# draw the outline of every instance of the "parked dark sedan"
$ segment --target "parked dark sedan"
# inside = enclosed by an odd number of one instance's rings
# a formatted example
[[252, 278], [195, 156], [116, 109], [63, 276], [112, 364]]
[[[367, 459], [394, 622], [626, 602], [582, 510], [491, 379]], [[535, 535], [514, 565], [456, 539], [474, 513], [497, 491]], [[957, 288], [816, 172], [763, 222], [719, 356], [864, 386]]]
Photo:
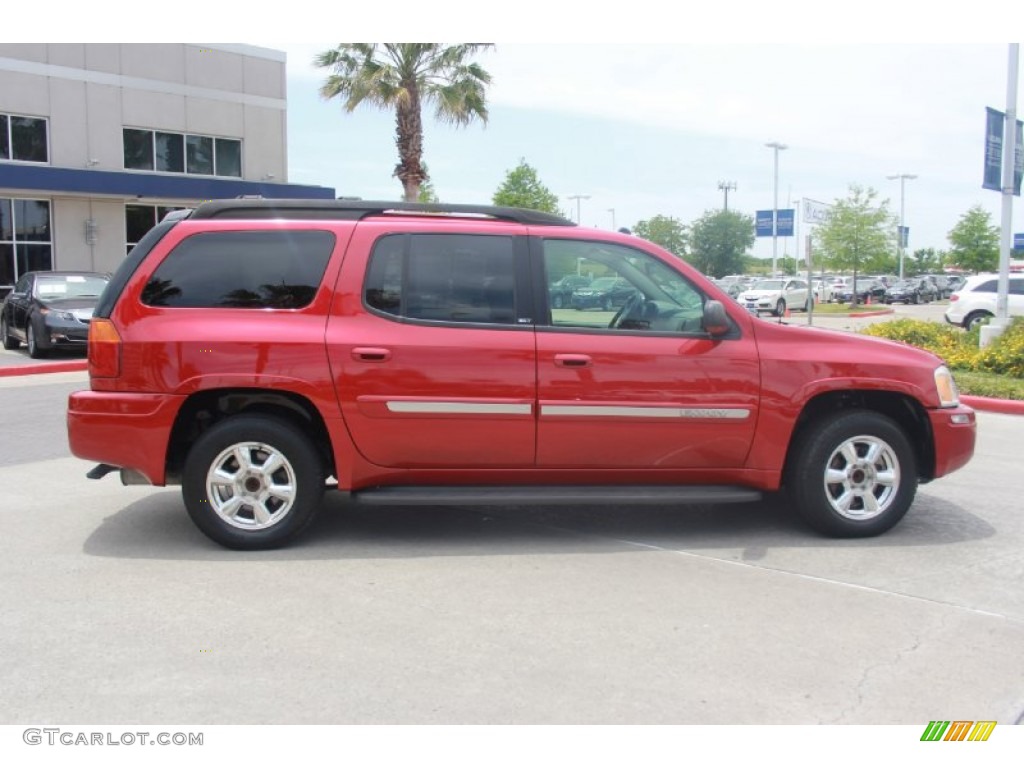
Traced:
[[578, 289], [588, 286], [591, 282], [589, 278], [579, 275], [566, 275], [561, 278], [549, 286], [549, 294], [551, 307], [556, 309], [570, 306], [572, 298], [573, 292]]
[[43, 358], [54, 348], [67, 347], [85, 350], [90, 319], [99, 297], [110, 277], [96, 272], [29, 272], [22, 275], [4, 301], [0, 310], [0, 334], [5, 350], [18, 349], [23, 341], [27, 345], [30, 358]]
[[623, 278], [609, 277], [600, 277], [588, 286], [574, 291], [572, 297], [572, 304], [578, 310], [593, 308], [608, 310], [620, 307], [636, 292], [636, 288], [628, 281]]
[[[872, 278], [857, 278], [856, 283], [856, 293], [858, 303], [867, 303], [868, 299], [873, 303], [881, 303], [885, 297], [886, 289], [884, 284]], [[836, 290], [836, 301], [849, 303], [853, 301], [854, 290], [851, 285], [846, 285]]]
[[935, 287], [930, 281], [924, 278], [911, 278], [897, 282], [886, 290], [884, 299], [885, 303], [897, 303], [912, 304], [927, 303], [936, 299], [937, 295]]

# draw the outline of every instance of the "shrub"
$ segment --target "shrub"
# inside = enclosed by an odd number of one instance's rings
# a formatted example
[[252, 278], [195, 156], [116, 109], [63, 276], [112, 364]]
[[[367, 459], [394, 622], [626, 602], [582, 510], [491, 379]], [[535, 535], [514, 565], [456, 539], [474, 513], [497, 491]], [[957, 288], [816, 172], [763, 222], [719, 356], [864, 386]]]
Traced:
[[871, 325], [862, 333], [873, 336], [902, 342], [928, 350], [942, 357], [951, 369], [956, 370], [1006, 375], [1024, 379], [1024, 318], [1014, 318], [1004, 333], [985, 349], [979, 349], [979, 329], [967, 332], [954, 327], [926, 321], [905, 319]]

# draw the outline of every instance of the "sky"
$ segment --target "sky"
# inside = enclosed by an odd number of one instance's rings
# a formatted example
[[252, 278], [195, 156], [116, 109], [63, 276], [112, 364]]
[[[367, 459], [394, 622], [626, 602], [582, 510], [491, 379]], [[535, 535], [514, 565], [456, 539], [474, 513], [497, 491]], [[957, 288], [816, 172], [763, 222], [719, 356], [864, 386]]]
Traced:
[[[827, 203], [848, 196], [852, 184], [874, 189], [897, 217], [900, 211], [901, 183], [885, 177], [909, 173], [918, 177], [904, 182], [904, 222], [910, 229], [910, 248], [948, 248], [947, 233], [970, 207], [980, 206], [1000, 224], [1001, 194], [981, 188], [986, 106], [1006, 110], [1009, 45], [1005, 43], [941, 44], [720, 44], [508, 43], [476, 57], [494, 78], [488, 91], [489, 121], [459, 128], [438, 124], [426, 110], [424, 155], [440, 200], [455, 203], [488, 203], [508, 172], [525, 158], [573, 220], [603, 228], [627, 226], [659, 214], [689, 222], [725, 204], [718, 182], [732, 182], [728, 207], [747, 214], [774, 207], [774, 150], [764, 144], [779, 141], [789, 148], [779, 152], [778, 207], [794, 207], [804, 197]], [[327, 71], [312, 66], [313, 55], [332, 44], [260, 44], [287, 52], [289, 181], [333, 186], [338, 194], [373, 199], [398, 199], [402, 189], [392, 175], [396, 161], [393, 114], [365, 105], [351, 113], [317, 95]], [[758, 238], [754, 255], [771, 257], [771, 238]], [[1014, 202], [1015, 231], [1024, 231], [1020, 198]], [[795, 252], [795, 240], [779, 243], [779, 254]]]

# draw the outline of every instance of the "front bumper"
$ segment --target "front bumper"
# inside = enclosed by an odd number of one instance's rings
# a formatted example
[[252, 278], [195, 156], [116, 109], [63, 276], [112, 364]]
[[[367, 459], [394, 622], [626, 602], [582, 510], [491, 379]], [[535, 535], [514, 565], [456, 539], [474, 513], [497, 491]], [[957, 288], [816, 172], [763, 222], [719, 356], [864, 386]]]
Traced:
[[977, 426], [974, 410], [968, 406], [962, 405], [957, 407], [929, 410], [928, 415], [930, 420], [934, 442], [935, 462], [933, 478], [942, 477], [966, 465], [973, 455], [975, 447]]
[[71, 393], [68, 400], [67, 423], [69, 446], [73, 455], [80, 458], [138, 472], [152, 485], [164, 485], [166, 481], [166, 460], [171, 431], [184, 396], [153, 394], [136, 394], [84, 390]]
[[61, 347], [73, 347], [83, 349], [87, 346], [89, 325], [83, 322], [66, 320], [50, 315], [45, 318], [43, 338], [38, 340], [39, 345], [46, 348]]

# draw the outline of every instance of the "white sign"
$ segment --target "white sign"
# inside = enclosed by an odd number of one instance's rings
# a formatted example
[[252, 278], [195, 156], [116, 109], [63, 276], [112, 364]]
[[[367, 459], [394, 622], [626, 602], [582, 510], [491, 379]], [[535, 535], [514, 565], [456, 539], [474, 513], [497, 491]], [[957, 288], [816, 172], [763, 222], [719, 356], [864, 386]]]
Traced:
[[831, 216], [831, 206], [820, 202], [808, 199], [803, 199], [803, 213], [802, 218], [805, 224], [812, 225], [825, 224]]

